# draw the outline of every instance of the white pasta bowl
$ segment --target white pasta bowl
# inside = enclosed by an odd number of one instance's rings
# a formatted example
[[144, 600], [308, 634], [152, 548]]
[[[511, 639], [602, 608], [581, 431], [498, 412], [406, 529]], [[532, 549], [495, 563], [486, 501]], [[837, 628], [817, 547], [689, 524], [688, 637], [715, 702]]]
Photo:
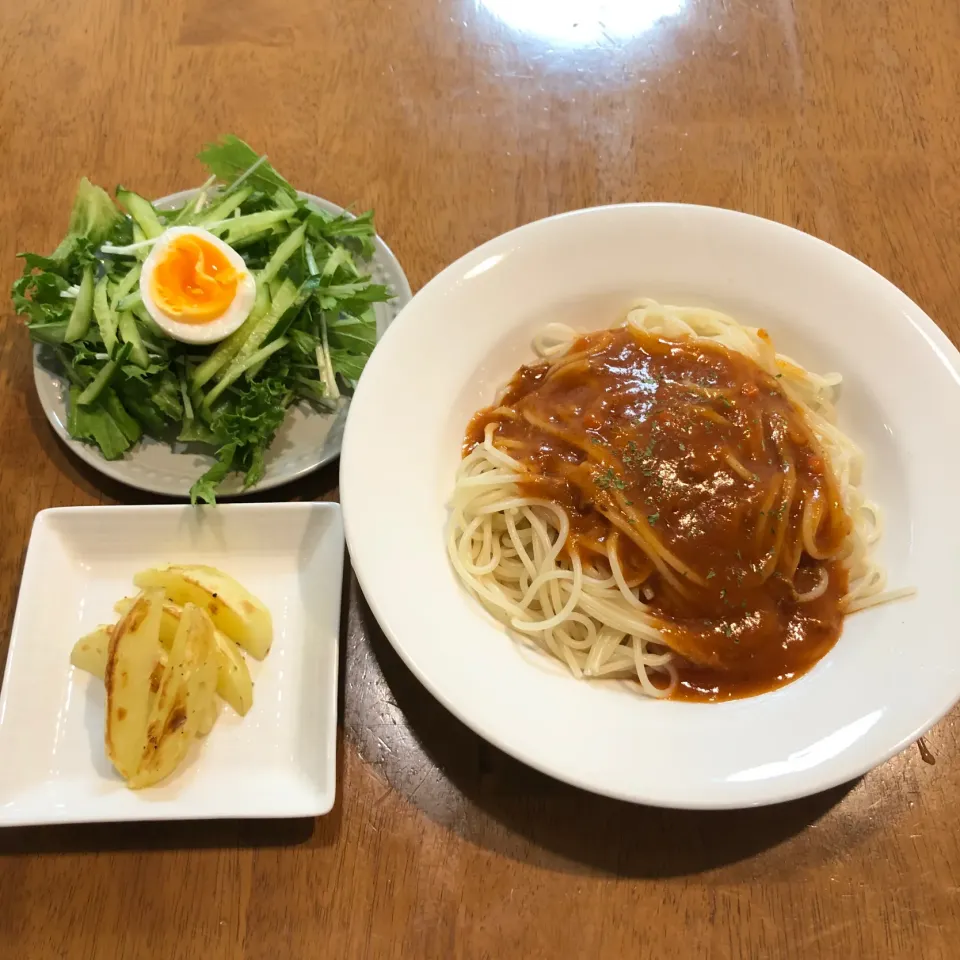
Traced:
[[[813, 793], [858, 777], [905, 748], [960, 700], [960, 651], [950, 627], [960, 616], [960, 594], [954, 584], [960, 529], [954, 489], [960, 461], [960, 355], [922, 309], [874, 271], [829, 244], [780, 224], [730, 211], [685, 205], [639, 204], [585, 210], [529, 224], [484, 244], [443, 271], [412, 299], [378, 345], [353, 400], [342, 449], [341, 489], [348, 546], [361, 586], [385, 634], [417, 677], [446, 707], [484, 738], [535, 768], [588, 790], [635, 802], [686, 808], [729, 808], [773, 803]], [[893, 587], [915, 585], [917, 596], [849, 616], [837, 645], [805, 676], [773, 693], [717, 704], [650, 700], [614, 681], [577, 681], [558, 663], [522, 647], [462, 588], [447, 559], [444, 536], [447, 509], [466, 424], [520, 365], [533, 359], [530, 343], [536, 330], [555, 320], [586, 331], [619, 323], [638, 296], [723, 310], [747, 325], [767, 328], [777, 348], [813, 371], [843, 374], [838, 423], [866, 452], [865, 492], [885, 509], [886, 527], [878, 551]]]

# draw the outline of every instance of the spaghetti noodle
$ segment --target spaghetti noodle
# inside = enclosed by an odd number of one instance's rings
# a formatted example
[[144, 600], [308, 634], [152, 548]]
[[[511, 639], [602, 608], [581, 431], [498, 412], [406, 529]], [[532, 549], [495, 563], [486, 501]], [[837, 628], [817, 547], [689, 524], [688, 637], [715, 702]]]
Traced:
[[643, 299], [620, 327], [580, 336], [570, 328], [551, 324], [533, 342], [541, 362], [520, 369], [495, 406], [479, 412], [470, 424], [455, 485], [448, 534], [448, 554], [459, 577], [495, 617], [582, 676], [632, 679], [649, 696], [715, 700], [749, 695], [782, 685], [809, 669], [838, 640], [844, 615], [901, 594], [884, 593], [885, 575], [870, 553], [881, 532], [881, 513], [859, 491], [862, 452], [836, 427], [833, 404], [839, 375], [817, 376], [775, 351], [768, 335], [714, 311], [666, 306]]

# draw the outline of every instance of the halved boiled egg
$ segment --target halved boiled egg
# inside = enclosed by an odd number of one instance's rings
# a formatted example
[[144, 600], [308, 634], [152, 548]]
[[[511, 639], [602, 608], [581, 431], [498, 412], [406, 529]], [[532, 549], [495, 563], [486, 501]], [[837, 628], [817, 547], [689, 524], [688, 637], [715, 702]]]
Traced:
[[140, 291], [143, 302], [153, 320], [171, 337], [182, 342], [200, 344], [218, 342], [233, 333], [249, 315], [255, 301], [256, 283], [241, 256], [229, 246], [209, 231], [194, 227], [170, 227], [158, 238], [143, 266], [140, 279]]

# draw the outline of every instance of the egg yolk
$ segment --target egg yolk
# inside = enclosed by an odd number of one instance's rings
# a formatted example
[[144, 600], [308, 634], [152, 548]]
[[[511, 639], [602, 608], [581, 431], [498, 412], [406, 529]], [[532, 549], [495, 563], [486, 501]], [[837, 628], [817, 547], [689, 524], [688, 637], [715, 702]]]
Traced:
[[172, 241], [155, 267], [151, 281], [151, 291], [158, 307], [167, 315], [181, 322], [199, 324], [216, 320], [226, 312], [235, 297], [240, 276], [223, 253], [217, 247], [201, 238], [184, 234]]

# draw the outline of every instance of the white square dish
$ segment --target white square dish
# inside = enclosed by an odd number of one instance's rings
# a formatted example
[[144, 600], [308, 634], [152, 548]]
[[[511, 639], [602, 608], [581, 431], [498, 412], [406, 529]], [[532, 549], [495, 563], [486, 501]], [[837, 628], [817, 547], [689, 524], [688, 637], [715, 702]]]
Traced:
[[[37, 514], [29, 543], [0, 698], [0, 826], [101, 821], [318, 816], [331, 810], [335, 795], [338, 641], [343, 559], [343, 532], [339, 505], [326, 503], [222, 505], [212, 509], [183, 506], [117, 506], [50, 509]], [[105, 693], [101, 681], [71, 666], [69, 656], [76, 639], [103, 623], [114, 622], [113, 603], [135, 591], [132, 578], [138, 571], [165, 563], [210, 564], [230, 574], [264, 602], [274, 618], [274, 645], [263, 663], [246, 657], [255, 685], [253, 707], [242, 719], [224, 703], [212, 733], [195, 744], [183, 765], [166, 781], [141, 791], [128, 790], [103, 751]]]

